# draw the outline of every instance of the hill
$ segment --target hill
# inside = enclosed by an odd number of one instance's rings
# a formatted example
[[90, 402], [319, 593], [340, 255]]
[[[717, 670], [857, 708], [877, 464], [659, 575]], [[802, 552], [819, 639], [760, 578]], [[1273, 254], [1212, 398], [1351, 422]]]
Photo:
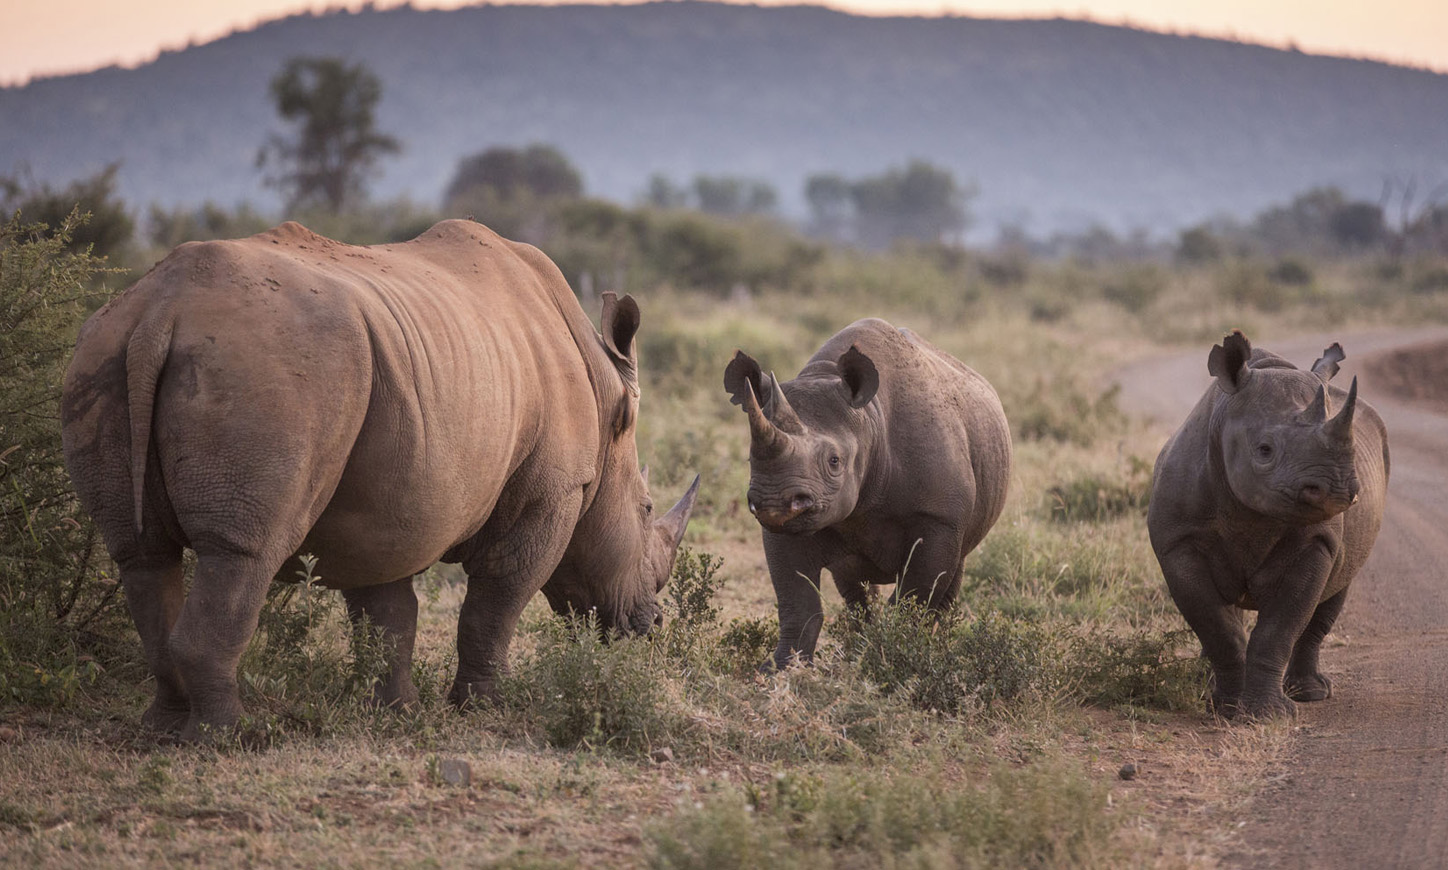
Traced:
[[0, 174], [28, 167], [36, 179], [59, 183], [122, 159], [121, 193], [130, 203], [276, 203], [252, 164], [258, 147], [278, 123], [267, 93], [268, 81], [291, 55], [333, 54], [368, 63], [385, 84], [379, 125], [405, 142], [405, 154], [386, 162], [373, 194], [435, 202], [461, 157], [497, 144], [554, 143], [581, 168], [589, 192], [629, 202], [656, 171], [684, 181], [699, 173], [759, 176], [778, 186], [786, 211], [800, 213], [802, 180], [811, 173], [873, 174], [917, 156], [947, 167], [981, 189], [973, 210], [987, 229], [1002, 221], [1022, 222], [1032, 233], [1078, 227], [1098, 219], [1115, 226], [1166, 229], [1222, 212], [1244, 214], [1315, 185], [1334, 184], [1357, 196], [1375, 198], [1386, 176], [1438, 182], [1448, 175], [1448, 75], [1384, 64], [1076, 21], [858, 17], [817, 7], [764, 8], [697, 2], [666, 2], [632, 6], [486, 6], [447, 11], [396, 9], [290, 17], [163, 56], [137, 69], [110, 68], [0, 89]]

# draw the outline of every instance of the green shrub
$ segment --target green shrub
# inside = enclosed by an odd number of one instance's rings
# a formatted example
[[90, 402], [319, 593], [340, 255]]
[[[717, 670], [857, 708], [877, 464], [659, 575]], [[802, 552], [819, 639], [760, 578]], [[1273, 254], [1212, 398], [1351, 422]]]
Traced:
[[101, 295], [91, 287], [103, 269], [103, 260], [73, 248], [75, 230], [85, 223], [86, 216], [72, 210], [54, 229], [14, 217], [0, 227], [0, 701], [64, 705], [105, 669], [140, 659], [127, 645], [130, 637], [123, 601], [96, 531], [75, 497], [63, 462], [58, 405], [65, 363], [77, 328], [87, 309]]
[[1047, 490], [1046, 505], [1049, 518], [1061, 522], [1099, 522], [1145, 510], [1149, 500], [1151, 479], [1151, 465], [1136, 457], [1132, 457], [1130, 471], [1124, 479], [1113, 480], [1094, 475], [1079, 477], [1054, 485]]
[[1001, 400], [1016, 437], [1025, 440], [1045, 440], [1089, 446], [1103, 436], [1120, 430], [1126, 419], [1116, 403], [1120, 386], [1114, 385], [1092, 398], [1091, 393], [1071, 374], [1059, 374], [1051, 378], [1037, 377], [1025, 393], [1013, 393], [1002, 384]]
[[244, 703], [254, 720], [249, 725], [273, 735], [294, 727], [311, 734], [330, 734], [364, 717], [375, 685], [385, 676], [390, 652], [380, 634], [366, 625], [361, 632], [353, 632], [340, 593], [320, 586], [319, 561], [304, 554], [294, 582], [272, 584], [259, 617], [258, 628], [239, 664], [239, 681]]
[[1038, 762], [1018, 768], [997, 765], [983, 784], [953, 783], [932, 775], [839, 772], [821, 776], [780, 773], [769, 787], [751, 783], [740, 792], [723, 795], [697, 808], [686, 809], [645, 832], [651, 848], [651, 868], [860, 866], [989, 868], [994, 867], [1116, 867], [1125, 861], [1111, 840], [1119, 823], [1108, 807], [1108, 789], [1074, 767], [1060, 762]]
[[995, 614], [968, 620], [959, 609], [936, 613], [911, 599], [893, 606], [877, 608], [851, 641], [851, 651], [863, 674], [888, 694], [903, 692], [916, 708], [953, 715], [970, 711], [973, 706], [1017, 699], [1048, 682], [1050, 664], [1046, 637], [1036, 627]]
[[1107, 278], [1102, 286], [1103, 297], [1133, 313], [1140, 313], [1152, 305], [1167, 290], [1167, 278], [1161, 268], [1151, 265], [1134, 265], [1121, 268], [1118, 273]]
[[550, 744], [567, 748], [583, 745], [612, 748], [627, 753], [647, 752], [656, 742], [666, 742], [683, 733], [684, 722], [670, 693], [669, 682], [661, 678], [664, 669], [660, 647], [646, 638], [602, 635], [595, 614], [566, 620], [550, 619], [544, 623], [532, 653], [523, 655], [502, 682], [501, 692], [507, 707], [536, 721]]
[[1071, 652], [1072, 672], [1080, 677], [1075, 690], [1086, 703], [1110, 707], [1121, 705], [1173, 711], [1200, 709], [1207, 676], [1206, 661], [1199, 656], [1195, 636], [1189, 628], [1174, 631], [1126, 636], [1096, 632], [1078, 637]]

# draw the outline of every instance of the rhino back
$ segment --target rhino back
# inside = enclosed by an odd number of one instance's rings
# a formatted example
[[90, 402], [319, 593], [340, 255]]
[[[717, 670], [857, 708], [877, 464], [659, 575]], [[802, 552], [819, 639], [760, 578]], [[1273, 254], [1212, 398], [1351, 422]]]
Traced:
[[[943, 468], [968, 470], [968, 494], [973, 503], [969, 521], [982, 537], [1003, 511], [1013, 456], [1009, 427], [997, 394], [984, 377], [909, 329], [899, 329], [881, 319], [869, 318], [850, 325], [829, 340], [800, 374], [804, 378], [815, 364], [832, 362], [854, 344], [875, 362], [881, 384], [876, 396], [885, 425], [892, 462], [890, 498], [899, 510], [935, 500], [954, 501], [959, 481], [939, 472]], [[930, 462], [914, 461], [929, 456]]]
[[586, 369], [565, 317], [556, 276], [540, 269], [536, 260], [477, 225], [448, 221], [409, 243], [371, 248], [344, 246], [290, 223], [245, 240], [184, 245], [99, 317], [116, 326], [87, 328], [76, 359], [104, 362], [124, 353], [128, 334], [159, 318], [170, 322], [170, 346], [155, 394], [154, 454], [162, 469], [165, 490], [147, 496], [166, 500], [188, 542], [243, 548], [259, 545], [268, 516], [308, 533], [302, 549], [320, 555], [328, 582], [345, 586], [383, 582], [419, 570], [480, 527], [519, 468], [541, 450], [549, 454], [555, 486], [590, 478], [597, 449], [597, 416]]

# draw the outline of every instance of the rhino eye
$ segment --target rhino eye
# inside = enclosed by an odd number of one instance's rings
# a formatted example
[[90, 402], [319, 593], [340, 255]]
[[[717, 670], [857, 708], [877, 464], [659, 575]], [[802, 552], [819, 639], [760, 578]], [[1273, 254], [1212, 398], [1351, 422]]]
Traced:
[[646, 502], [643, 504], [643, 508], [646, 515], [652, 515], [654, 508], [653, 502]]
[[1259, 459], [1265, 460], [1270, 459], [1273, 453], [1273, 449], [1271, 445], [1263, 442], [1256, 447], [1256, 454]]
[[839, 455], [831, 455], [828, 460], [829, 465], [832, 470], [838, 470], [841, 462]]

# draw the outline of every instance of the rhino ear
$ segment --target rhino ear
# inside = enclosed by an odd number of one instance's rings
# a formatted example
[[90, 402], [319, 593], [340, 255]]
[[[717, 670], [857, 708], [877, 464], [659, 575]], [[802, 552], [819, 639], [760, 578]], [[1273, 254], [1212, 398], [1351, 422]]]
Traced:
[[602, 293], [602, 311], [600, 319], [600, 329], [603, 342], [629, 389], [636, 396], [639, 391], [637, 358], [634, 338], [640, 326], [641, 318], [638, 304], [630, 294], [620, 298], [613, 292]]
[[1222, 344], [1213, 347], [1208, 360], [1208, 372], [1217, 378], [1217, 384], [1224, 392], [1235, 393], [1244, 385], [1250, 373], [1247, 363], [1253, 353], [1250, 343], [1240, 330], [1234, 330], [1224, 340]]
[[867, 404], [876, 394], [879, 384], [878, 371], [872, 360], [853, 344], [839, 359], [837, 363], [842, 380], [850, 395], [849, 404], [855, 408], [860, 408]]
[[737, 350], [735, 355], [726, 368], [724, 375], [724, 387], [731, 395], [731, 403], [747, 408], [747, 391], [753, 390], [757, 402], [762, 406], [768, 401], [772, 385], [768, 376], [764, 375], [757, 361], [741, 350]]
[[1312, 373], [1317, 375], [1324, 383], [1330, 380], [1339, 370], [1339, 363], [1347, 358], [1339, 343], [1334, 342], [1331, 346], [1324, 350], [1321, 358], [1314, 362], [1311, 369]]

